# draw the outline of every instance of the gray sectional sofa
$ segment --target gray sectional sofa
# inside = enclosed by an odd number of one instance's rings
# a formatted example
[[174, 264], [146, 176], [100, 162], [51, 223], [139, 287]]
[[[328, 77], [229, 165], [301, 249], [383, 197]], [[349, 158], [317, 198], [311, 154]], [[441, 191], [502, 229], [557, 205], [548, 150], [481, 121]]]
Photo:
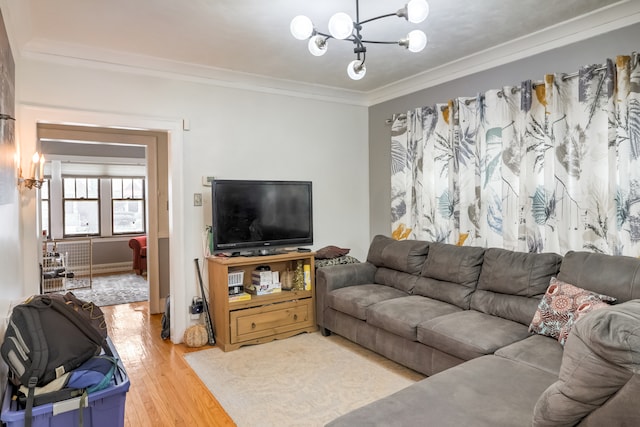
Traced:
[[[316, 275], [317, 322], [324, 334], [335, 333], [428, 376], [425, 380], [332, 421], [329, 426], [564, 426], [640, 426], [640, 375], [640, 259], [571, 251], [565, 255], [523, 253], [495, 248], [465, 247], [422, 241], [398, 241], [378, 235], [373, 240], [365, 263], [319, 268]], [[552, 277], [590, 291], [617, 298], [614, 305], [587, 314], [574, 324], [564, 348], [557, 339], [529, 332], [529, 326]]]

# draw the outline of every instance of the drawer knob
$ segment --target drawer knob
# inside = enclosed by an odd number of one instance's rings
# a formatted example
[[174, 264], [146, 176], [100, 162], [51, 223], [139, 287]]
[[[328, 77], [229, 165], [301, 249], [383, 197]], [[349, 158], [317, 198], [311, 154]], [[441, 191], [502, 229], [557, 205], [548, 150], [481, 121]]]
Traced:
[[297, 321], [298, 319], [298, 315], [296, 314], [295, 313], [293, 317], [294, 321]]
[[254, 329], [256, 328], [256, 324], [253, 322], [252, 321], [251, 328]]

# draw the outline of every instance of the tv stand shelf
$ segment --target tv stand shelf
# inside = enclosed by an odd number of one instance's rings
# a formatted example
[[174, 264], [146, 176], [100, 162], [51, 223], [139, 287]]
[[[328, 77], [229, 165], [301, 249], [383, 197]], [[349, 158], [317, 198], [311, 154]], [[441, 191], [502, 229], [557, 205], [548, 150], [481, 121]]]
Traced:
[[[243, 345], [258, 344], [289, 337], [304, 332], [312, 332], [316, 330], [315, 311], [315, 272], [313, 252], [292, 252], [288, 253], [262, 256], [216, 257], [208, 257], [210, 310], [212, 314], [217, 345], [224, 351], [234, 350]], [[243, 284], [245, 288], [251, 283], [252, 272], [258, 266], [267, 265], [274, 271], [283, 272], [287, 270], [295, 271], [298, 259], [310, 266], [311, 278], [311, 290], [286, 291], [265, 295], [252, 295], [250, 300], [229, 302], [228, 287], [228, 273], [243, 270]]]

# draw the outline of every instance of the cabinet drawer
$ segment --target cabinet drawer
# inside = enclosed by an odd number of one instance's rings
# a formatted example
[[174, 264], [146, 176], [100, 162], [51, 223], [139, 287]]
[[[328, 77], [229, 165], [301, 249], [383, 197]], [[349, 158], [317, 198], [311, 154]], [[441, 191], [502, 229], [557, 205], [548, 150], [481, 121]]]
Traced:
[[230, 313], [230, 321], [231, 343], [235, 343], [270, 336], [303, 328], [308, 327], [313, 325], [312, 298], [301, 300], [293, 301], [265, 306], [242, 310], [237, 310]]

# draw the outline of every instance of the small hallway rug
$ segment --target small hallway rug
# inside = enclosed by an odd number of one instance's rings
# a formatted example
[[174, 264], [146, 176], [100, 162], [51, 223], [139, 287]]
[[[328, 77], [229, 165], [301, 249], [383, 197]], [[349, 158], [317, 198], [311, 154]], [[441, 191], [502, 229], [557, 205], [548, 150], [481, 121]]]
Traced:
[[336, 335], [324, 337], [318, 332], [300, 335], [259, 345], [245, 347], [226, 353], [217, 347], [186, 354], [185, 359], [230, 416], [238, 427], [249, 427], [322, 426], [341, 415], [406, 387], [425, 377], [421, 374], [401, 366]]
[[[67, 290], [73, 292], [73, 294], [81, 300], [93, 302], [96, 306], [105, 306], [123, 304], [148, 300], [149, 296], [149, 286], [145, 277], [131, 273], [117, 274], [93, 277], [91, 288], [74, 288], [74, 280], [68, 280]], [[66, 292], [59, 292], [64, 294]]]

